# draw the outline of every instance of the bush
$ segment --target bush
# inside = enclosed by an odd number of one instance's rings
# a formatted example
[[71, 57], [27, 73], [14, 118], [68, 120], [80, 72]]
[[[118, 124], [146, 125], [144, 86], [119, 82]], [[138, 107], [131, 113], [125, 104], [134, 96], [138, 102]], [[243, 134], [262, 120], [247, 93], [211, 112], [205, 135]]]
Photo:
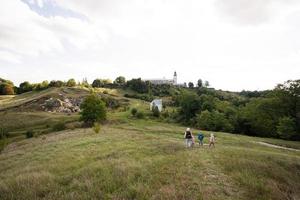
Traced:
[[77, 86], [76, 85], [76, 81], [73, 79], [69, 79], [66, 84], [66, 86], [71, 87]]
[[15, 93], [14, 94], [14, 89], [12, 85], [7, 84], [7, 85], [4, 86], [2, 90], [2, 94], [5, 95], [14, 95]]
[[52, 130], [56, 132], [57, 131], [61, 131], [66, 129], [66, 126], [64, 122], [60, 122], [56, 124], [52, 127]]
[[[120, 107], [121, 105], [121, 104], [120, 100], [107, 96], [102, 96], [102, 101], [104, 101], [106, 106], [107, 107], [112, 109], [116, 109]], [[103, 94], [105, 92], [104, 90]]]
[[34, 136], [34, 132], [32, 130], [28, 130], [27, 132], [26, 130], [25, 136], [26, 134], [26, 138], [32, 138]]
[[80, 120], [85, 122], [88, 125], [92, 125], [96, 122], [100, 122], [105, 120], [106, 118], [106, 109], [105, 104], [99, 97], [94, 94], [90, 94], [92, 95], [87, 96], [83, 102], [80, 106], [81, 110], [80, 115], [81, 115]]
[[143, 112], [139, 111], [136, 113], [136, 117], [139, 119], [145, 118], [143, 117], [145, 116]]
[[158, 107], [156, 106], [154, 106], [152, 110], [154, 118], [155, 117], [160, 117], [160, 112]]
[[291, 139], [296, 133], [296, 124], [294, 120], [292, 118], [288, 117], [283, 117], [279, 119], [279, 122], [277, 128], [277, 132], [280, 138], [287, 139]]
[[150, 102], [154, 99], [153, 96], [146, 94], [125, 94], [124, 97], [128, 98], [132, 98], [139, 99]]
[[68, 129], [69, 129], [73, 130], [77, 128], [81, 128], [82, 127], [82, 123], [80, 122], [71, 122], [66, 124], [65, 123], [65, 128]]
[[95, 133], [99, 133], [101, 129], [101, 127], [100, 123], [96, 123], [98, 122], [94, 123], [93, 129]]
[[137, 114], [138, 110], [136, 108], [132, 108], [131, 111], [132, 116], [135, 116]]
[[165, 110], [165, 111], [161, 113], [163, 117], [164, 118], [168, 118], [170, 115], [168, 111], [169, 110]]

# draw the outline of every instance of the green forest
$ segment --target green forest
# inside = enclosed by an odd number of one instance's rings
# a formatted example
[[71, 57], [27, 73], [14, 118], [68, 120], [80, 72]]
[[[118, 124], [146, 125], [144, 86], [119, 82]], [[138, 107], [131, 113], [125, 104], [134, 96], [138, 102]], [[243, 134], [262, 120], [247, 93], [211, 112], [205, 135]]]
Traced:
[[207, 81], [198, 80], [196, 86], [191, 82], [182, 87], [165, 84], [166, 85], [154, 85], [139, 78], [126, 81], [125, 77], [119, 76], [113, 81], [106, 79], [96, 79], [90, 85], [85, 79], [81, 82], [77, 82], [73, 79], [66, 81], [54, 80], [49, 82], [45, 81], [38, 83], [30, 83], [27, 81], [21, 83], [17, 88], [11, 80], [0, 79], [0, 95], [8, 95], [21, 94], [26, 92], [43, 90], [52, 87], [71, 87], [78, 86], [92, 88], [102, 87], [107, 88], [120, 88], [128, 91], [124, 96], [130, 98], [135, 98], [144, 100], [149, 102], [156, 98], [162, 98], [164, 109], [161, 114], [156, 114], [155, 116], [167, 121], [180, 123], [184, 125], [210, 131], [218, 131], [265, 137], [279, 138], [289, 140], [300, 140], [300, 80], [290, 80], [276, 86], [272, 90], [260, 91], [248, 91], [234, 92], [217, 90], [209, 86]]

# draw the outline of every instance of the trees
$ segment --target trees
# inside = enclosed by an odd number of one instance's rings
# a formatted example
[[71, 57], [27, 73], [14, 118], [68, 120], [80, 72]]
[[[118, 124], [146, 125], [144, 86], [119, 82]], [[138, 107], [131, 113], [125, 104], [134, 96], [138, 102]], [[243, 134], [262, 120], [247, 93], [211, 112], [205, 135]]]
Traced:
[[81, 111], [80, 114], [81, 115], [80, 120], [85, 122], [88, 125], [92, 125], [96, 122], [100, 122], [105, 120], [106, 118], [106, 109], [105, 104], [99, 97], [94, 94], [91, 94], [85, 98], [83, 102], [80, 106]]
[[15, 93], [14, 94], [14, 89], [12, 85], [8, 84], [7, 84], [3, 86], [2, 93], [4, 95], [14, 95]]
[[279, 122], [277, 126], [277, 132], [280, 138], [287, 139], [291, 139], [296, 133], [296, 124], [293, 118], [289, 117], [283, 117], [279, 119]]
[[199, 113], [200, 109], [200, 101], [199, 96], [192, 92], [183, 92], [182, 94], [178, 96], [176, 100], [180, 106], [179, 113], [182, 119], [185, 123], [189, 123], [191, 119], [195, 117], [198, 111]]
[[194, 88], [194, 83], [193, 82], [189, 82], [188, 85], [189, 88]]
[[15, 93], [14, 89], [14, 85], [12, 81], [11, 83], [11, 81], [0, 78], [0, 95], [13, 95]]
[[28, 92], [33, 90], [33, 86], [27, 81], [23, 82], [19, 85], [19, 93], [23, 93]]
[[198, 87], [201, 88], [203, 87], [203, 83], [202, 79], [198, 79], [197, 84]]
[[53, 80], [49, 83], [49, 87], [63, 87], [64, 86], [64, 82], [59, 80], [55, 81], [57, 80]]
[[208, 81], [205, 81], [204, 85], [205, 87], [209, 87], [210, 85]]
[[133, 90], [139, 93], [148, 93], [148, 84], [145, 82], [140, 79], [142, 78], [137, 78], [139, 79], [133, 79], [129, 81], [128, 80], [126, 85]]
[[197, 116], [197, 126], [202, 129], [206, 130], [215, 131], [221, 131], [232, 132], [234, 129], [233, 125], [230, 123], [224, 114], [217, 111], [213, 111], [211, 112], [206, 110], [202, 112], [201, 113], [201, 114]]
[[111, 80], [107, 79], [95, 79], [92, 84], [92, 87], [100, 88], [101, 87], [105, 87], [106, 85], [111, 83]]
[[103, 87], [104, 84], [103, 83], [100, 79], [95, 79], [92, 84], [92, 87], [97, 87], [95, 88]]
[[120, 85], [125, 85], [126, 81], [125, 77], [121, 76], [120, 76], [116, 78], [114, 82], [115, 84]]
[[73, 79], [69, 79], [66, 84], [66, 86], [71, 87], [77, 86], [76, 85], [76, 81], [72, 78]]

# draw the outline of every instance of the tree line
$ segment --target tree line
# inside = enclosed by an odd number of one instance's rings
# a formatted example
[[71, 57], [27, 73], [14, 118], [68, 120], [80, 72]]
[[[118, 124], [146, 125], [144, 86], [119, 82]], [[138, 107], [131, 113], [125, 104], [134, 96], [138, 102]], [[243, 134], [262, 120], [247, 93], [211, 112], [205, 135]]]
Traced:
[[277, 85], [274, 90], [249, 92], [243, 91], [239, 93], [233, 93], [200, 87], [190, 90], [183, 90], [180, 94], [173, 96], [175, 105], [179, 107], [177, 114], [173, 117], [178, 121], [183, 122], [187, 124], [195, 126], [201, 129], [215, 131], [221, 131], [233, 133], [239, 133], [256, 136], [280, 138], [294, 140], [300, 140], [300, 80], [291, 80], [281, 84]]
[[188, 125], [197, 127], [201, 129], [213, 131], [221, 131], [233, 133], [239, 133], [256, 136], [271, 137], [295, 140], [300, 140], [300, 80], [291, 80], [276, 86], [273, 90], [230, 92], [209, 88], [209, 82], [199, 79], [195, 87], [190, 81], [186, 87], [179, 87], [167, 84], [159, 85], [154, 85], [147, 81], [143, 81], [141, 78], [133, 79], [126, 81], [125, 77], [119, 76], [113, 81], [106, 79], [95, 79], [90, 85], [85, 78], [82, 82], [76, 82], [73, 78], [66, 81], [54, 80], [49, 82], [45, 81], [33, 84], [26, 81], [22, 83], [17, 87], [9, 80], [0, 79], [0, 94], [5, 95], [19, 94], [31, 91], [43, 90], [52, 87], [61, 87], [65, 86], [70, 87], [78, 86], [89, 87], [101, 87], [131, 89], [137, 93], [133, 94], [125, 94], [126, 97], [137, 98], [147, 101], [150, 101], [157, 97], [167, 96], [172, 97], [172, 101], [167, 104], [175, 108], [172, 114], [166, 115], [172, 120]]

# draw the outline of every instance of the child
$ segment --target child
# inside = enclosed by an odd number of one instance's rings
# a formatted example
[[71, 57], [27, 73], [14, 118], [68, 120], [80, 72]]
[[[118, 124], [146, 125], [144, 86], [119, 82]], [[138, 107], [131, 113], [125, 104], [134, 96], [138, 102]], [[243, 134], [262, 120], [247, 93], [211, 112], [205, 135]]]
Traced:
[[198, 133], [199, 147], [200, 145], [203, 146], [203, 142], [204, 136], [201, 132]]
[[213, 147], [215, 147], [214, 142], [215, 144], [215, 137], [213, 133], [210, 134], [209, 142], [209, 146], [210, 148], [212, 144]]

